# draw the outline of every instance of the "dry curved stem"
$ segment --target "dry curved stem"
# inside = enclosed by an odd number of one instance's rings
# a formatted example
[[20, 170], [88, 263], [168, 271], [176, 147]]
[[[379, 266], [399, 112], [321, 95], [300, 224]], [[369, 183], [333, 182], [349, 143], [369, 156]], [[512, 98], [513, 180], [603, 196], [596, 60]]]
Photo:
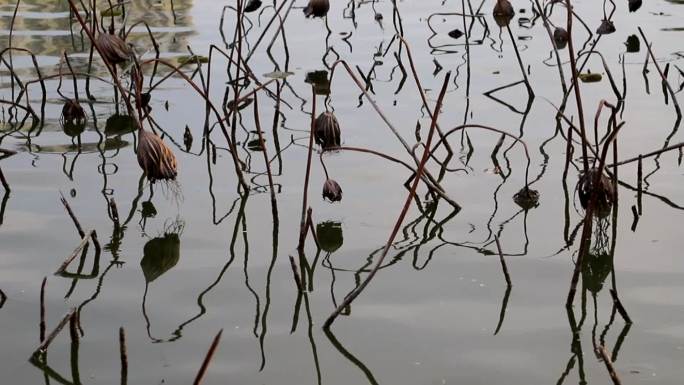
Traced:
[[[94, 33], [85, 22], [79, 12], [78, 9], [72, 0], [68, 0], [69, 5], [74, 15], [81, 26], [88, 36], [93, 46], [97, 51], [103, 61], [115, 84], [122, 96], [127, 94], [125, 88], [124, 88], [116, 75], [115, 67], [105, 59], [106, 55], [103, 53], [102, 49], [98, 44], [97, 40], [94, 35]], [[142, 127], [141, 123], [135, 113], [135, 110], [132, 105], [129, 98], [125, 97], [123, 99], [129, 114], [135, 121], [137, 128], [141, 129]]]
[[298, 250], [302, 255], [304, 248], [307, 231], [306, 222], [306, 210], [308, 206], [308, 191], [311, 165], [312, 153], [313, 151], [316, 116], [316, 94], [314, 86], [311, 86], [312, 94], [312, 105], [310, 129], [308, 148], [307, 160], [305, 177], [302, 198], [302, 209], [300, 225], [300, 232], [298, 246]]
[[586, 140], [586, 135], [584, 115], [582, 99], [578, 81], [578, 73], [574, 47], [572, 30], [573, 10], [571, 0], [566, 0], [567, 27], [568, 37], [568, 51], [572, 73], [572, 87], [574, 90], [575, 97], [579, 118], [579, 122], [582, 141], [582, 154], [584, 170], [585, 173], [589, 171], [589, 166], [588, 162], [587, 149], [588, 144]]
[[[406, 49], [406, 53], [409, 60], [409, 64], [418, 90], [424, 107], [427, 111], [430, 118], [433, 119], [433, 111], [429, 107], [425, 93], [421, 83], [420, 82], [408, 42], [402, 36], [398, 36], [399, 41], [403, 44]], [[440, 143], [444, 143], [446, 149], [449, 157], [454, 153], [449, 144], [445, 139], [445, 136], [438, 124], [436, 128], [439, 134], [441, 139]], [[435, 113], [439, 113], [435, 109]]]
[[681, 118], [682, 114], [676, 95], [668, 81], [653, 53], [651, 45], [646, 38], [644, 33], [641, 27], [637, 27], [639, 32], [646, 45], [649, 54], [655, 66], [661, 77], [663, 83], [667, 89], [673, 101], [678, 118]]
[[[327, 148], [322, 150], [319, 155], [321, 163], [322, 164], [327, 178], [327, 170], [323, 161], [323, 156], [326, 152], [345, 151], [350, 151], [371, 154], [401, 165], [412, 172], [412, 179], [417, 173], [416, 169], [412, 167], [407, 163], [401, 160], [386, 154], [374, 150], [363, 148], [348, 146]], [[432, 193], [444, 198], [445, 194], [440, 189], [436, 188], [428, 178], [424, 174], [421, 175], [421, 179]]]
[[[348, 74], [359, 89], [364, 95], [374, 109], [413, 159], [417, 166], [420, 162], [413, 152], [412, 149], [382, 111], [377, 104], [368, 93], [363, 85], [353, 72], [345, 60], [337, 60], [331, 67], [331, 82], [335, 69], [338, 64], [342, 64]], [[456, 209], [460, 210], [461, 206], [448, 196], [440, 184], [427, 169], [423, 171], [426, 176], [436, 188], [444, 194], [443, 196], [446, 202]]]
[[443, 101], [451, 75], [450, 71], [446, 76], [436, 104], [435, 113], [432, 118], [432, 122], [426, 143], [426, 146], [419, 164], [416, 177], [413, 182], [409, 193], [405, 201], [404, 205], [381, 255], [373, 268], [363, 281], [353, 290], [348, 294], [340, 304], [326, 320], [323, 327], [325, 329], [329, 329], [332, 324], [339, 314], [349, 307], [355, 298], [365, 289], [377, 272], [383, 261], [387, 255], [392, 244], [401, 226], [415, 195], [422, 174], [425, 169], [426, 163], [429, 157], [429, 151], [436, 128], [437, 120]]
[[222, 328], [214, 338], [198, 372], [193, 382], [193, 385], [199, 385], [202, 381], [211, 360], [217, 348], [220, 341], [223, 330]]
[[[527, 144], [520, 138], [516, 136], [499, 129], [483, 125], [477, 124], [465, 124], [453, 128], [447, 131], [443, 140], [445, 140], [447, 137], [456, 132], [468, 128], [478, 128], [495, 132], [499, 133], [512, 138], [516, 142], [518, 142], [522, 144], [527, 161], [526, 169], [525, 174], [525, 185], [528, 186], [529, 169], [531, 164], [531, 160], [528, 149]], [[438, 147], [440, 143], [438, 142], [433, 148], [430, 152], [434, 152]]]

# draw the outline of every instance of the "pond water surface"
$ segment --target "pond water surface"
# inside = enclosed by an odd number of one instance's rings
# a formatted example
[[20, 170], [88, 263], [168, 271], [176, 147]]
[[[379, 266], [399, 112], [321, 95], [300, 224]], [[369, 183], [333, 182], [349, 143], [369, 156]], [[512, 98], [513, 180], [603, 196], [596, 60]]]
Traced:
[[[608, 384], [611, 379], [595, 348], [604, 344], [623, 383], [681, 384], [684, 373], [684, 237], [684, 187], [679, 150], [644, 159], [641, 214], [634, 228], [638, 178], [636, 162], [619, 167], [618, 201], [608, 216], [596, 222], [572, 313], [564, 307], [579, 248], [583, 210], [574, 190], [582, 163], [578, 144], [565, 177], [568, 124], [557, 124], [556, 111], [564, 96], [551, 43], [541, 18], [534, 16], [532, 1], [513, 0], [516, 14], [508, 29], [499, 27], [491, 15], [492, 1], [333, 1], [326, 21], [303, 17], [304, 0], [287, 1], [282, 34], [276, 35], [279, 21], [266, 28], [275, 10], [270, 0], [248, 16], [244, 53], [254, 74], [263, 83], [276, 71], [293, 73], [268, 87], [283, 93], [274, 127], [275, 99], [262, 92], [257, 99], [276, 190], [277, 215], [273, 215], [269, 187], [251, 105], [241, 111], [236, 143], [252, 191], [241, 197], [225, 139], [210, 115], [208, 140], [203, 138], [206, 102], [177, 75], [163, 82], [151, 92], [151, 113], [179, 161], [178, 185], [149, 184], [136, 161], [137, 134], [116, 117], [126, 109], [114, 103], [112, 85], [93, 79], [89, 88], [96, 101], [86, 102], [84, 78], [79, 78], [79, 92], [88, 120], [83, 132], [62, 130], [57, 79], [46, 80], [47, 100], [42, 113], [40, 85], [29, 85], [29, 103], [45, 119], [33, 126], [22, 111], [3, 106], [0, 147], [18, 153], [0, 160], [0, 168], [12, 191], [0, 190], [0, 289], [7, 296], [0, 309], [0, 382], [15, 384], [120, 384], [119, 327], [126, 331], [129, 384], [191, 384], [217, 331], [224, 333], [202, 384]], [[330, 312], [363, 280], [380, 255], [407, 196], [407, 169], [373, 155], [347, 151], [324, 153], [326, 170], [343, 188], [343, 201], [331, 205], [319, 195], [326, 176], [314, 148], [308, 203], [322, 249], [309, 237], [302, 257], [297, 252], [312, 103], [308, 72], [328, 70], [338, 58], [347, 62], [409, 146], [426, 137], [431, 123], [412, 76], [406, 49], [395, 36], [402, 30], [432, 110], [447, 71], [452, 75], [438, 122], [444, 132], [463, 123], [491, 126], [522, 138], [529, 149], [531, 187], [540, 193], [538, 205], [524, 209], [512, 197], [525, 186], [525, 151], [509, 137], [476, 128], [448, 136], [454, 155], [440, 181], [446, 193], [462, 207], [460, 211], [418, 189], [424, 212], [413, 204], [376, 277], [327, 332], [322, 327]], [[590, 36], [578, 20], [574, 22], [575, 50], [601, 52], [623, 98], [618, 159], [626, 159], [684, 141], [671, 95], [666, 96], [653, 61], [642, 74], [648, 50], [636, 27], [642, 28], [662, 69], [669, 62], [668, 80], [676, 93], [684, 81], [684, 5], [681, 1], [647, 0], [637, 12], [628, 12], [626, 1], [602, 2], [585, 0], [572, 3], [593, 34], [606, 16], [614, 22], [616, 33]], [[177, 63], [190, 53], [208, 56], [211, 43], [229, 52], [236, 23], [235, 1], [185, 0], [132, 0], [126, 6], [127, 26], [144, 19], [150, 26], [162, 57]], [[0, 0], [0, 50], [12, 45], [35, 53], [43, 76], [57, 74], [64, 50], [77, 72], [88, 70], [89, 43], [62, 0], [21, 0], [12, 29], [15, 0]], [[384, 152], [414, 165], [409, 155], [342, 67], [337, 65], [328, 96], [317, 95], [317, 114], [328, 108], [340, 121], [343, 145]], [[77, 308], [83, 334], [75, 347], [67, 329], [58, 335], [41, 361], [28, 360], [40, 343], [40, 290], [46, 276], [45, 307], [48, 334], [71, 308]], [[580, 83], [587, 126], [592, 128], [598, 101], [618, 102], [599, 57], [592, 56], [581, 71], [603, 74], [600, 83]], [[85, 230], [95, 229], [103, 250], [97, 254], [92, 244], [61, 274], [53, 274], [81, 240], [59, 198], [62, 192]], [[211, 100], [221, 106], [228, 85], [227, 60], [217, 55], [211, 62]], [[129, 38], [141, 58], [152, 58], [156, 54], [144, 28], [135, 26]], [[11, 62], [22, 83], [37, 78], [30, 57], [15, 51]], [[5, 63], [0, 70], [0, 100], [16, 99], [18, 90]], [[182, 69], [200, 86], [209, 76], [206, 62]], [[633, 323], [627, 324], [613, 306], [611, 288], [615, 288]], [[289, 256], [293, 256], [306, 282], [302, 293], [296, 287]], [[498, 237], [513, 286], [507, 286], [494, 239]], [[523, 82], [485, 95], [490, 90], [522, 80], [521, 65], [536, 96], [530, 97]], [[565, 8], [556, 4], [549, 20], [565, 27]], [[578, 122], [574, 95], [570, 97], [564, 114]], [[72, 78], [64, 76], [61, 93], [73, 98]], [[161, 67], [152, 79], [149, 67], [145, 87], [170, 73]], [[560, 51], [566, 82], [571, 74], [566, 49]], [[111, 219], [109, 201], [117, 202], [120, 228]], [[195, 139], [189, 149], [183, 144], [186, 126]], [[438, 178], [441, 166], [431, 160], [427, 168]], [[108, 80], [99, 57], [93, 71]], [[603, 137], [609, 112], [604, 111], [599, 126]], [[457, 39], [448, 36], [455, 28], [468, 34]], [[634, 34], [640, 46], [623, 44]]]

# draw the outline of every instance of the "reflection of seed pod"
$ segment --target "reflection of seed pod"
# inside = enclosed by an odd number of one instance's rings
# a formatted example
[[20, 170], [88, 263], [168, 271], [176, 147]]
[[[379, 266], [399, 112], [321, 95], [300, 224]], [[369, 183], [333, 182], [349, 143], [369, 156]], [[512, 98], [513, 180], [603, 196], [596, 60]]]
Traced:
[[339, 249], [343, 244], [343, 232], [341, 223], [330, 221], [320, 223], [316, 225], [316, 233], [319, 244], [322, 250], [329, 253], [332, 253]]
[[600, 250], [588, 251], [584, 256], [582, 265], [582, 281], [587, 290], [594, 294], [600, 292], [606, 279], [609, 276], [612, 269], [612, 259], [607, 251]]
[[142, 204], [141, 214], [143, 218], [152, 218], [156, 216], [157, 215], [157, 211], [152, 201], [143, 201]]
[[76, 121], [73, 120], [69, 121], [63, 121], [62, 126], [63, 131], [67, 136], [74, 137], [81, 135], [85, 130], [85, 123], [82, 121]]
[[180, 241], [179, 234], [171, 233], [149, 240], [145, 245], [143, 251], [144, 255], [140, 263], [146, 282], [150, 283], [175, 266], [179, 260], [180, 256]]
[[316, 142], [324, 149], [339, 147], [341, 142], [341, 133], [338, 121], [334, 114], [327, 111], [316, 117], [314, 134]]
[[318, 71], [306, 72], [305, 82], [314, 86], [314, 90], [317, 95], [330, 95], [330, 82], [328, 78], [328, 71], [324, 70], [316, 70]]
[[630, 35], [625, 43], [626, 47], [626, 52], [631, 53], [636, 53], [640, 51], [640, 42], [639, 38], [635, 35]]
[[597, 29], [596, 33], [601, 35], [604, 34], [611, 34], [615, 32], [616, 30], [615, 26], [613, 22], [609, 20], [603, 20], [600, 25]]
[[261, 7], [263, 1], [259, 0], [249, 0], [249, 1], [244, 8], [244, 12], [247, 13], [253, 12], [257, 10]]
[[184, 144], [186, 148], [186, 151], [190, 151], [193, 141], [193, 137], [191, 132], [188, 126], [186, 125], [184, 133]]
[[157, 180], [174, 180], [177, 174], [177, 166], [175, 156], [171, 150], [156, 134], [148, 132], [144, 130], [139, 130], [139, 143], [137, 155], [139, 165], [143, 170], [150, 181], [153, 182]]
[[308, 5], [304, 9], [304, 13], [306, 17], [325, 17], [329, 11], [330, 5], [329, 0], [309, 0]]
[[85, 119], [85, 112], [84, 110], [77, 101], [72, 99], [68, 99], [63, 105], [62, 114], [62, 119], [66, 122], [77, 122], [81, 121]]
[[565, 29], [558, 27], [554, 30], [553, 36], [555, 47], [558, 49], [564, 49], [566, 46], [568, 42], [569, 37], [568, 33]]
[[335, 181], [331, 179], [327, 179], [323, 186], [323, 190], [322, 194], [324, 199], [328, 199], [330, 202], [334, 202], [341, 201], [342, 197], [342, 190], [339, 184]]
[[148, 92], [144, 93], [141, 93], [140, 97], [141, 101], [141, 106], [143, 109], [147, 109], [149, 107], [149, 103], [151, 100], [151, 94]]
[[615, 186], [610, 178], [604, 174], [598, 175], [598, 183], [595, 183], [598, 171], [598, 168], [592, 168], [589, 172], [582, 174], [578, 181], [577, 190], [581, 205], [585, 210], [593, 193], [595, 199], [594, 214], [599, 217], [604, 217], [609, 214], [616, 197], [616, 190]]
[[127, 134], [132, 132], [137, 129], [135, 119], [127, 115], [115, 114], [107, 118], [105, 125], [105, 136], [117, 136]]
[[97, 38], [97, 43], [102, 53], [104, 60], [111, 64], [119, 64], [129, 60], [132, 55], [132, 50], [119, 36], [101, 32]]
[[529, 187], [525, 186], [518, 192], [514, 196], [514, 202], [526, 211], [539, 205], [539, 192], [535, 190], [530, 189]]
[[628, 0], [628, 6], [629, 12], [634, 12], [638, 10], [642, 5], [642, 0]]

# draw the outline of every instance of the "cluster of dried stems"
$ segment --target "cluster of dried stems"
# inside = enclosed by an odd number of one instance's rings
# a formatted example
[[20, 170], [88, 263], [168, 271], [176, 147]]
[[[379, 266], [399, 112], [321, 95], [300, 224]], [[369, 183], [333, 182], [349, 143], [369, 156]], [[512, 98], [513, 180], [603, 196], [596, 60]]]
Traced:
[[[242, 119], [241, 110], [253, 103], [253, 119], [266, 171], [275, 227], [278, 220], [276, 183], [261, 124], [258, 96], [264, 94], [276, 103], [272, 130], [278, 128], [282, 89], [288, 84], [284, 79], [272, 79], [262, 83], [250, 68], [249, 61], [267, 33], [275, 26], [276, 32], [268, 47], [268, 54], [280, 35], [287, 49], [283, 27], [294, 2], [282, 1], [257, 40], [246, 53], [247, 15], [259, 8], [261, 2], [238, 0], [235, 7], [226, 7], [235, 12], [235, 28], [229, 53], [214, 45], [210, 45], [205, 76], [200, 57], [193, 54], [190, 60], [178, 66], [160, 57], [158, 45], [149, 27], [143, 22], [156, 52], [156, 58], [140, 60], [125, 40], [135, 25], [115, 31], [113, 15], [108, 27], [97, 21], [97, 8], [94, 0], [87, 5], [68, 0], [71, 12], [90, 41], [89, 71], [92, 66], [94, 52], [98, 53], [111, 77], [103, 79], [90, 73], [75, 73], [65, 52], [57, 75], [42, 75], [35, 54], [29, 50], [12, 46], [12, 32], [9, 46], [0, 52], [0, 58], [11, 70], [12, 100], [0, 100], [13, 112], [24, 111], [20, 126], [30, 118], [36, 128], [45, 120], [46, 80], [59, 77], [61, 87], [63, 63], [67, 65], [73, 84], [74, 99], [57, 92], [65, 99], [62, 114], [63, 124], [83, 124], [87, 118], [79, 98], [78, 77], [87, 79], [85, 93], [91, 100], [90, 81], [95, 80], [112, 85], [117, 105], [123, 103], [138, 132], [139, 143], [137, 154], [140, 166], [149, 180], [174, 180], [177, 174], [176, 158], [170, 147], [154, 131], [163, 130], [155, 121], [148, 105], [151, 93], [165, 80], [174, 77], [185, 81], [206, 104], [205, 128], [201, 134], [203, 144], [213, 152], [213, 163], [216, 162], [216, 145], [208, 138], [215, 127], [219, 127], [233, 164], [238, 193], [245, 197], [256, 187], [252, 179], [246, 179], [246, 159], [241, 158], [237, 145], [237, 130]], [[430, 200], [447, 202], [455, 214], [462, 208], [442, 187], [446, 173], [461, 170], [448, 167], [454, 154], [451, 135], [459, 131], [470, 146], [467, 131], [482, 130], [502, 135], [491, 157], [496, 161], [496, 155], [506, 136], [522, 146], [527, 162], [525, 166], [525, 184], [515, 199], [523, 207], [535, 207], [538, 196], [529, 179], [530, 157], [527, 145], [520, 137], [497, 128], [465, 122], [446, 131], [438, 123], [452, 72], [446, 74], [436, 103], [431, 107], [415, 65], [409, 44], [403, 35], [398, 5], [393, 1], [393, 23], [397, 33], [389, 45], [398, 45], [399, 53], [394, 56], [403, 75], [400, 88], [408, 76], [400, 54], [405, 54], [419, 97], [431, 123], [426, 135], [420, 128], [416, 128], [416, 142], [411, 144], [394, 125], [373, 98], [372, 81], [357, 65], [358, 75], [340, 56], [330, 66], [330, 83], [339, 65], [366, 100], [405, 150], [408, 160], [369, 148], [342, 145], [340, 124], [325, 102], [325, 112], [318, 114], [316, 86], [312, 86], [311, 109], [298, 244], [299, 261], [290, 257], [295, 283], [300, 294], [305, 291], [306, 277], [298, 265], [308, 265], [305, 253], [307, 236], [311, 234], [319, 254], [321, 249], [313, 224], [309, 193], [315, 142], [321, 146], [319, 157], [326, 180], [322, 194], [331, 201], [342, 200], [342, 188], [329, 176], [323, 157], [329, 153], [357, 152], [375, 156], [405, 168], [409, 176], [405, 184], [408, 194], [385, 245], [366, 275], [335, 309], [323, 324], [327, 331], [338, 316], [346, 312], [383, 265], [413, 202], [422, 213], [426, 210], [418, 196], [419, 186], [423, 186]], [[567, 124], [567, 150], [563, 182], [567, 177], [569, 165], [574, 164], [573, 152], [576, 145], [581, 147], [581, 165], [577, 188], [584, 211], [579, 246], [566, 303], [571, 312], [585, 257], [589, 251], [595, 219], [617, 209], [618, 167], [639, 161], [638, 193], [641, 198], [641, 159], [682, 148], [684, 143], [670, 145], [637, 158], [620, 161], [617, 157], [618, 135], [625, 122], [619, 120], [624, 104], [625, 90], [620, 91], [604, 58], [596, 49], [598, 38], [593, 41], [589, 50], [575, 51], [574, 20], [587, 25], [575, 12], [571, 0], [543, 2], [532, 0], [535, 16], [543, 21], [555, 59], [563, 96], [557, 115], [558, 125]], [[593, 144], [586, 119], [580, 75], [590, 57], [599, 55], [615, 96], [615, 101], [600, 100], [594, 119]], [[507, 30], [523, 79], [489, 91], [485, 95], [496, 100], [495, 92], [524, 83], [528, 93], [528, 109], [535, 96], [524, 62], [509, 24], [515, 11], [507, 0], [496, 0], [493, 13], [500, 28]], [[68, 313], [49, 336], [45, 337], [44, 282], [41, 292], [41, 344], [32, 358], [38, 363], [53, 339], [69, 322], [73, 344], [77, 344], [80, 326], [78, 309]], [[212, 65], [216, 54], [228, 60], [227, 71], [230, 79], [220, 106], [210, 98]], [[81, 237], [79, 244], [58, 269], [56, 274], [66, 274], [67, 266], [93, 242], [97, 255], [100, 249], [95, 230], [83, 231], [66, 200], [61, 198]], [[672, 102], [679, 122], [681, 113], [675, 93], [667, 79], [668, 68], [662, 70], [643, 31], [638, 28], [648, 52], [647, 63], [653, 63]], [[462, 12], [447, 14], [463, 16], [464, 31], [454, 37], [464, 35], [468, 70], [468, 93], [470, 88], [470, 32], [465, 19], [480, 20], [483, 14], [462, 0]], [[37, 79], [23, 82], [11, 68], [13, 51], [31, 56]], [[312, 0], [305, 10], [306, 16], [325, 17], [330, 7], [328, 1]], [[555, 7], [565, 7], [566, 28], [555, 27], [548, 18]], [[29, 86], [35, 82], [41, 86], [41, 105], [38, 113], [30, 103]], [[215, 351], [221, 335], [219, 331], [194, 382], [199, 384]], [[120, 329], [122, 385], [127, 382], [127, 363], [124, 330]], [[595, 350], [606, 364], [614, 383], [621, 383], [603, 345]], [[508, 289], [506, 299], [512, 284], [498, 237], [494, 237]], [[616, 308], [628, 324], [632, 322], [613, 287], [611, 291]], [[568, 100], [573, 95], [578, 125], [566, 115]], [[601, 116], [605, 108], [610, 111], [603, 137], [599, 136]], [[561, 50], [567, 47], [570, 73], [566, 75]], [[169, 74], [152, 84], [158, 67], [166, 68]], [[130, 75], [131, 83], [125, 84], [117, 70], [123, 63], [124, 72]], [[146, 92], [143, 74], [151, 65], [153, 70]], [[186, 127], [185, 143], [189, 152], [193, 139], [192, 132]], [[0, 181], [8, 192], [9, 184], [0, 168]], [[110, 200], [112, 217], [119, 221], [116, 205]], [[197, 68], [190, 77], [183, 70], [194, 63]], [[0, 148], [0, 160], [15, 153]], [[430, 167], [433, 163], [439, 166], [437, 174]], [[0, 291], [0, 307], [6, 297]], [[607, 161], [612, 148], [612, 163]], [[152, 131], [143, 128], [146, 121]], [[432, 47], [436, 50], [448, 49], [444, 47]], [[125, 8], [126, 3], [113, 6]], [[252, 81], [256, 86], [247, 90]], [[193, 80], [197, 74], [200, 84]]]

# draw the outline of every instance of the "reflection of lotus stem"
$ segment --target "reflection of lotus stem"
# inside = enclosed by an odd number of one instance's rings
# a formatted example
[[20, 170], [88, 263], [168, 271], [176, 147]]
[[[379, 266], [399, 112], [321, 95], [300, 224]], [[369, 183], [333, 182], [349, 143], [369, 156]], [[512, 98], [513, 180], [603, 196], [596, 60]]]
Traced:
[[365, 289], [377, 272], [388, 252], [398, 232], [416, 193], [417, 188], [424, 170], [431, 151], [430, 150], [433, 137], [436, 130], [437, 120], [452, 72], [448, 72], [445, 77], [443, 85], [436, 103], [435, 112], [432, 117], [432, 121], [422, 157], [418, 165], [417, 174], [413, 182], [409, 193], [406, 199], [401, 212], [395, 224], [391, 234], [376, 264], [364, 281], [348, 294], [342, 302], [327, 319], [324, 324], [324, 329], [329, 329], [332, 324], [338, 315], [353, 302], [354, 299]]

